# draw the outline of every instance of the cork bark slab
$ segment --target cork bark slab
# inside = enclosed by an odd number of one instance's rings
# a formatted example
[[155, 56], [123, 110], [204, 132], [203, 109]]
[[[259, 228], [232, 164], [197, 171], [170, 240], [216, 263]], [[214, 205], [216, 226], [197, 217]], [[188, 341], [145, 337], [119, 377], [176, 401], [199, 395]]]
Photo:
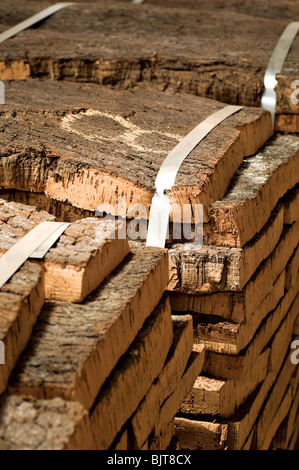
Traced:
[[181, 407], [181, 411], [185, 413], [198, 414], [198, 413], [205, 414], [219, 415], [223, 417], [227, 417], [233, 414], [236, 410], [254, 390], [257, 386], [267, 375], [268, 369], [269, 347], [265, 351], [260, 354], [253, 368], [246, 368], [238, 379], [218, 379], [207, 377], [203, 375], [197, 378], [192, 390]]
[[265, 351], [260, 354], [254, 368], [249, 371], [247, 370], [238, 380], [230, 379], [219, 379], [201, 374], [196, 380], [191, 391], [186, 397], [180, 408], [180, 412], [187, 415], [192, 419], [194, 415], [204, 415], [219, 416], [223, 418], [227, 418], [233, 415], [238, 409], [265, 378], [268, 371], [268, 364], [270, 352], [268, 347]]
[[[106, 276], [116, 268], [129, 252], [130, 248], [127, 240], [118, 238], [119, 228], [114, 222], [107, 222], [105, 233], [100, 220], [88, 218], [75, 222], [68, 227], [56, 243], [39, 263], [44, 267], [45, 295], [47, 299], [74, 302], [80, 302], [102, 282]], [[6, 201], [0, 199], [0, 255], [5, 253], [9, 249], [22, 237], [44, 220], [53, 221], [54, 217], [44, 211], [39, 211], [34, 207]]]
[[[229, 448], [233, 450], [242, 448], [252, 429], [263, 407], [266, 402], [270, 392], [277, 379], [279, 370], [282, 365], [282, 370], [290, 367], [289, 352], [289, 342], [288, 345], [282, 337], [280, 340], [281, 346], [280, 350], [276, 352], [276, 358], [275, 373], [274, 370], [269, 373], [264, 381], [252, 395], [245, 404], [228, 424], [229, 424], [228, 444]], [[271, 413], [270, 420], [276, 415]], [[288, 340], [291, 338], [287, 335]], [[287, 353], [285, 357], [285, 352]]]
[[[0, 116], [0, 126], [3, 131], [0, 155], [0, 188], [42, 193], [51, 198], [68, 203], [78, 208], [93, 211], [101, 204], [105, 204], [104, 212], [119, 212], [119, 196], [126, 197], [127, 206], [134, 204], [143, 204], [148, 218], [148, 211], [155, 188], [154, 183], [159, 170], [168, 153], [198, 124], [214, 112], [223, 108], [224, 104], [203, 98], [154, 92], [122, 92], [92, 85], [33, 80], [7, 84], [6, 103]], [[218, 126], [190, 153], [181, 166], [170, 194], [171, 204], [203, 204], [205, 221], [209, 205], [223, 197], [228, 189], [231, 179], [245, 157], [254, 154], [272, 135], [270, 113], [258, 108], [244, 108], [238, 113], [230, 117]]]
[[165, 427], [175, 416], [178, 411], [178, 407], [177, 405], [182, 403], [184, 399], [191, 389], [198, 374], [198, 372], [202, 370], [204, 363], [205, 355], [204, 348], [201, 344], [200, 346], [196, 346], [192, 352], [185, 371], [183, 376], [180, 382], [172, 394], [166, 400], [161, 408], [160, 413], [159, 421], [155, 424], [155, 432], [161, 432]]
[[296, 397], [296, 393], [299, 383], [299, 369], [290, 361], [288, 360], [280, 372], [274, 385], [271, 390], [269, 398], [266, 401], [263, 406], [256, 425], [256, 442], [255, 444], [258, 449], [265, 450], [269, 448], [277, 430], [290, 409], [293, 401]]
[[[130, 421], [131, 428], [134, 438], [134, 442], [137, 449], [141, 448], [153, 430], [156, 424], [159, 420], [160, 409], [163, 403], [174, 391], [180, 382], [188, 361], [193, 345], [193, 334], [192, 321], [190, 316], [172, 317], [174, 333], [174, 340], [171, 349], [168, 354], [164, 367], [157, 380], [151, 387], [143, 401], [140, 404]], [[178, 403], [177, 410], [180, 404]]]
[[279, 303], [275, 310], [268, 315], [261, 325], [250, 344], [242, 351], [237, 355], [222, 354], [206, 350], [206, 360], [203, 368], [204, 372], [216, 377], [232, 379], [239, 379], [247, 370], [251, 370], [254, 366], [260, 354], [277, 330], [281, 331], [287, 322], [291, 330], [286, 332], [288, 335], [292, 334], [295, 319], [297, 315], [294, 313], [296, 301], [295, 299], [298, 292], [298, 287], [289, 290]]
[[299, 138], [294, 135], [276, 135], [258, 152], [244, 161], [235, 175], [227, 192], [223, 198], [213, 204], [209, 212], [210, 224], [206, 238], [209, 245], [242, 247], [258, 233], [266, 224], [279, 199], [298, 184], [299, 146]]
[[[284, 398], [278, 410], [274, 420], [272, 421], [271, 426], [273, 426], [273, 429], [276, 430], [286, 417], [299, 391], [299, 387], [297, 387], [297, 390], [294, 390], [294, 385], [292, 384], [288, 389]], [[268, 441], [273, 437], [273, 433], [267, 432], [267, 439], [261, 448], [267, 450], [272, 448], [272, 446], [268, 446]], [[291, 443], [287, 450], [295, 450], [293, 444]], [[294, 431], [296, 432], [298, 427], [297, 425]]]
[[216, 291], [241, 291], [262, 262], [269, 256], [277, 244], [284, 228], [284, 224], [291, 224], [299, 218], [299, 188], [294, 188], [276, 206], [267, 222], [258, 234], [241, 248], [217, 247], [204, 245], [198, 248], [187, 244], [172, 244], [169, 250], [170, 266], [170, 279], [167, 288], [172, 291], [193, 294], [202, 292], [209, 293]]
[[[276, 19], [274, 18], [284, 18], [294, 20], [299, 14], [299, 8], [296, 0], [271, 0], [271, 6], [257, 0], [246, 0], [241, 2], [238, 0], [226, 0], [225, 4], [225, 8], [232, 12], [244, 13], [253, 16]], [[135, 8], [143, 8], [147, 4], [155, 5], [164, 7], [179, 8], [187, 8], [192, 10], [196, 9], [203, 10], [216, 9], [221, 11], [224, 7], [223, 0], [144, 0], [144, 4], [135, 4]], [[43, 3], [48, 4], [48, 0], [31, 0], [32, 3], [36, 1], [39, 5]], [[90, 3], [90, 0], [75, 0], [75, 2], [82, 3]], [[104, 3], [105, 0], [93, 0], [93, 3]], [[118, 0], [121, 2], [132, 3], [132, 0]], [[110, 0], [106, 0], [106, 4], [109, 6]]]
[[288, 446], [288, 450], [298, 450], [298, 442], [299, 434], [298, 425], [295, 429], [290, 442]]
[[128, 442], [129, 440], [128, 431], [126, 427], [123, 431], [121, 431], [117, 437], [109, 450], [119, 450], [117, 451], [124, 450], [129, 450], [129, 446]]
[[36, 400], [30, 397], [9, 396], [5, 395], [0, 402], [0, 450], [89, 450], [94, 448], [93, 437], [90, 427], [88, 414], [79, 403], [73, 402], [67, 402], [58, 398], [51, 400]]
[[127, 350], [139, 331], [162, 297], [167, 281], [168, 271], [166, 250], [149, 249], [135, 249], [113, 274], [108, 277], [81, 305], [59, 302], [48, 302], [44, 308], [28, 345], [14, 371], [9, 387], [11, 393], [35, 396], [37, 398], [49, 398], [58, 397], [81, 402], [85, 408], [90, 409], [100, 389], [120, 358]]
[[[298, 295], [290, 310], [288, 315], [282, 323], [281, 326], [274, 336], [271, 343], [268, 346], [270, 353], [268, 367], [268, 372], [265, 378], [237, 411], [228, 419], [210, 419], [208, 415], [202, 415], [198, 414], [196, 417], [199, 427], [202, 419], [206, 427], [215, 426], [220, 433], [226, 429], [226, 437], [223, 446], [231, 450], [238, 450], [242, 449], [248, 439], [252, 438], [253, 427], [256, 422], [269, 393], [276, 381], [280, 370], [282, 366], [289, 368], [290, 359], [289, 356], [289, 347], [292, 335], [291, 334], [292, 327], [298, 307], [299, 296]], [[206, 449], [214, 448], [214, 435], [198, 439], [199, 447], [203, 442]]]
[[[254, 396], [250, 397], [248, 404], [241, 409], [227, 421], [225, 420], [221, 421], [217, 418], [212, 422], [207, 420], [202, 422], [199, 414], [196, 419], [176, 418], [176, 435], [180, 449], [189, 448], [187, 442], [191, 445], [193, 450], [198, 450], [202, 449], [211, 450], [215, 450], [215, 438], [223, 435], [222, 447], [231, 450], [240, 450], [246, 447], [247, 440], [251, 438], [251, 443], [248, 449], [264, 450], [268, 450], [270, 446], [272, 439], [279, 425], [290, 408], [293, 400], [295, 397], [296, 387], [298, 383], [298, 372], [296, 378], [291, 379], [291, 374], [297, 371], [295, 367], [287, 358], [272, 387], [270, 386], [271, 381], [266, 379], [261, 387]], [[257, 439], [257, 429], [264, 434], [260, 434], [261, 442]], [[282, 401], [277, 403], [277, 400], [280, 395], [284, 396]], [[212, 430], [215, 432], [203, 433], [206, 429]], [[269, 394], [265, 401], [267, 389]]]
[[277, 379], [279, 371], [283, 363], [288, 367], [290, 361], [289, 352], [289, 348], [291, 337], [290, 331], [292, 326], [294, 315], [298, 308], [298, 296], [293, 304], [288, 316], [284, 321], [279, 330], [274, 337], [270, 346], [270, 358], [268, 368], [268, 373], [264, 380], [250, 396], [245, 403], [229, 421], [229, 448], [236, 449], [240, 449], [243, 445], [251, 431], [255, 422], [259, 415], [263, 405], [265, 403], [270, 391]]
[[298, 419], [299, 401], [299, 389], [297, 392], [290, 408], [286, 417], [281, 424], [278, 429], [271, 443], [271, 449], [288, 450], [291, 443], [293, 434], [298, 430], [298, 426], [296, 423]]
[[179, 450], [223, 450], [226, 448], [227, 438], [227, 425], [218, 424], [210, 422], [198, 421], [179, 417], [175, 417], [175, 434], [178, 447]]
[[279, 302], [283, 297], [285, 293], [285, 271], [283, 271], [274, 283], [273, 288], [249, 318], [248, 320], [238, 323], [227, 321], [220, 317], [202, 315], [198, 314], [193, 314], [194, 322], [194, 337], [196, 342], [204, 342], [206, 348], [211, 351], [226, 354], [237, 354], [249, 344], [260, 325], [269, 312], [276, 308]]
[[[208, 10], [219, 10], [220, 13], [224, 8], [233, 13], [242, 13], [254, 16], [273, 19], [282, 18], [292, 21], [299, 16], [299, 8], [296, 0], [272, 0], [270, 5], [266, 3], [255, 0], [251, 1], [247, 0], [241, 2], [238, 0], [226, 0], [224, 5], [223, 0], [145, 0], [147, 4], [149, 4], [173, 8], [186, 8], [191, 9], [192, 13], [195, 9], [207, 11]], [[126, 2], [131, 3], [131, 0], [121, 0]]]
[[[185, 381], [195, 367], [190, 359], [190, 354], [193, 344], [193, 336], [191, 316], [172, 317], [174, 338], [172, 345], [166, 359], [163, 369], [150, 388], [146, 396], [139, 405], [136, 411], [119, 434], [110, 448], [114, 450], [149, 450], [165, 450], [170, 442], [174, 434], [174, 423], [173, 419], [163, 425], [161, 429], [156, 430], [155, 427], [159, 421], [160, 409], [162, 405], [181, 383], [183, 374]], [[202, 367], [204, 354], [204, 350], [201, 346], [196, 352], [196, 360], [197, 365]], [[181, 402], [177, 402], [174, 407], [176, 413]], [[186, 368], [189, 359], [189, 367]], [[187, 369], [190, 370], [186, 376]]]
[[260, 325], [269, 312], [274, 310], [287, 291], [297, 289], [298, 291], [299, 277], [299, 247], [297, 247], [285, 269], [278, 277], [273, 285], [273, 288], [251, 315], [246, 322], [237, 323], [225, 321], [222, 317], [217, 317], [193, 314], [194, 334], [196, 341], [203, 341], [207, 350], [229, 354], [237, 354], [249, 344]]
[[106, 229], [103, 233], [103, 228], [100, 221], [91, 218], [89, 219], [83, 219], [72, 224], [65, 231], [54, 248], [48, 252], [44, 259], [46, 298], [50, 300], [58, 300], [70, 302], [81, 302], [102, 283], [105, 278], [123, 261], [130, 251], [128, 240], [119, 237], [119, 231], [118, 227], [114, 222], [106, 224]]
[[30, 262], [26, 262], [22, 267], [0, 290], [0, 339], [4, 347], [4, 364], [0, 363], [0, 394], [3, 393], [7, 385], [9, 377], [14, 367], [16, 362], [24, 349], [30, 337], [33, 327], [42, 308], [45, 294], [43, 272], [41, 268]]
[[165, 296], [146, 323], [127, 353], [123, 357], [111, 374], [98, 395], [90, 413], [91, 425], [95, 436], [97, 448], [104, 450], [109, 448], [118, 432], [133, 413], [147, 393], [151, 385], [161, 372], [173, 340], [173, 333], [169, 300]]
[[[275, 45], [289, 20], [282, 18], [259, 18], [249, 13], [200, 7], [193, 10], [191, 15], [189, 9], [171, 8], [145, 4], [140, 8], [135, 5], [118, 2], [98, 2], [94, 4], [75, 5], [67, 8], [49, 18], [36, 28], [24, 32], [2, 44], [0, 59], [0, 79], [5, 80], [44, 76], [59, 79], [77, 80], [116, 85], [127, 88], [138, 87], [145, 89], [156, 89], [194, 94], [215, 99], [228, 103], [255, 106], [260, 106], [265, 71]], [[277, 91], [278, 95], [277, 114], [284, 117], [277, 122], [281, 126], [284, 120], [298, 114], [298, 108], [291, 100], [291, 82], [298, 78], [298, 59], [299, 38], [297, 37], [283, 67], [282, 72], [278, 77]], [[11, 13], [10, 4], [2, 1], [1, 32], [45, 7], [44, 3], [29, 4], [19, 1]]]
[[163, 450], [167, 450], [168, 447], [175, 434], [175, 423], [174, 419], [165, 425], [165, 426], [161, 431], [156, 434], [152, 435], [148, 440], [148, 445], [147, 449], [150, 451]]
[[241, 292], [217, 292], [209, 294], [201, 294], [193, 295], [173, 292], [169, 291], [173, 311], [186, 312], [190, 311], [207, 315], [215, 315], [234, 322], [241, 322], [249, 319], [255, 310], [258, 309], [261, 303], [272, 290], [275, 282], [286, 266], [298, 244], [298, 239], [299, 233], [298, 226], [298, 222], [294, 222], [291, 226], [287, 226], [274, 250], [260, 266], [245, 286]]
[[284, 201], [284, 223], [287, 224], [292, 224], [298, 217], [298, 209], [299, 191], [299, 187], [297, 186], [294, 190], [290, 192]]

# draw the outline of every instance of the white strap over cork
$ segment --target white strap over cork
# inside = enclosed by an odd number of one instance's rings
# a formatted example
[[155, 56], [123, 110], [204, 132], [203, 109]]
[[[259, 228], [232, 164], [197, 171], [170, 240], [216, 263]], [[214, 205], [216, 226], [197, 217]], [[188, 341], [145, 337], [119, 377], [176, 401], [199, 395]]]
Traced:
[[1, 34], [0, 35], [0, 43], [1, 43], [8, 39], [29, 28], [35, 24], [41, 21], [57, 12], [62, 9], [66, 7], [75, 4], [72, 2], [65, 2], [61, 3], [57, 3], [45, 9], [29, 18], [13, 27]]
[[274, 49], [266, 70], [264, 78], [264, 91], [261, 103], [262, 107], [270, 112], [272, 117], [272, 123], [274, 128], [275, 119], [276, 97], [275, 87], [277, 83], [275, 75], [281, 72], [284, 62], [288, 54], [294, 40], [299, 30], [299, 22], [290, 22], [284, 30], [277, 43]]
[[228, 117], [240, 111], [244, 106], [237, 106], [229, 105], [211, 115], [195, 127], [168, 155], [164, 161], [158, 173], [155, 183], [156, 190], [151, 203], [150, 215], [146, 246], [165, 248], [170, 211], [170, 204], [169, 197], [164, 191], [170, 190], [174, 184], [176, 176], [182, 163], [190, 153], [212, 130]]
[[6, 252], [0, 259], [0, 288], [7, 282], [24, 263], [29, 258], [35, 258], [40, 259], [44, 257], [46, 253], [70, 224], [61, 222], [43, 222], [38, 225], [23, 237]]

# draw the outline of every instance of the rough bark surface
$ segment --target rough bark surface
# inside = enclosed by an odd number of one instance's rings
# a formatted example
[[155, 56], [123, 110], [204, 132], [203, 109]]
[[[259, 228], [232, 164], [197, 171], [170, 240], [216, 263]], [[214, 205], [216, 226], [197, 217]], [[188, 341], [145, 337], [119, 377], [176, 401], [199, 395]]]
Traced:
[[94, 448], [94, 442], [92, 433], [90, 428], [88, 414], [79, 403], [62, 401], [64, 400], [57, 398], [50, 400], [36, 400], [29, 397], [10, 396], [4, 395], [0, 402], [0, 450], [89, 450]]
[[[33, 80], [19, 83], [14, 82], [7, 86], [7, 102], [1, 114], [0, 127], [3, 131], [0, 155], [0, 188], [45, 193], [47, 197], [63, 201], [82, 209], [95, 211], [100, 204], [105, 204], [104, 212], [119, 212], [118, 202], [120, 196], [126, 197], [127, 206], [134, 204], [143, 204], [147, 213], [155, 187], [155, 180], [162, 163], [170, 151], [198, 124], [212, 113], [224, 107], [222, 103], [203, 98], [154, 92], [120, 92], [97, 86]], [[245, 157], [256, 152], [272, 134], [270, 114], [259, 108], [245, 108], [220, 124], [193, 150], [180, 167], [174, 186], [169, 193], [172, 204], [204, 204], [204, 220], [207, 220], [207, 210], [210, 204], [223, 197], [229, 186], [231, 179]]]
[[234, 176], [229, 189], [223, 198], [213, 204], [209, 212], [210, 227], [210, 235], [207, 235], [208, 244], [224, 246], [235, 246], [242, 247], [258, 233], [264, 227], [279, 199], [298, 184], [299, 148], [299, 137], [292, 135], [275, 135], [259, 152], [245, 160]]
[[[229, 103], [253, 106], [259, 106], [263, 89], [263, 79], [267, 65], [277, 41], [289, 20], [290, 15], [261, 17], [253, 16], [254, 6], [248, 7], [248, 3], [238, 10], [200, 7], [192, 9], [192, 15], [189, 8], [170, 8], [146, 4], [139, 6], [117, 2], [98, 2], [94, 4], [74, 5], [63, 10], [49, 18], [36, 28], [28, 30], [2, 44], [0, 59], [0, 78], [5, 80], [44, 76], [59, 79], [77, 80], [116, 85], [127, 88], [138, 87], [196, 94]], [[278, 80], [278, 94], [277, 115], [298, 115], [298, 107], [290, 101], [290, 82], [298, 77], [298, 59], [299, 38], [296, 38]], [[18, 2], [12, 12], [8, 0], [1, 2], [1, 32], [46, 7], [43, 2]]]
[[276, 206], [269, 219], [260, 231], [248, 242], [241, 248], [208, 246], [204, 245], [198, 248], [191, 244], [172, 244], [169, 249], [170, 271], [170, 279], [168, 285], [168, 290], [193, 294], [202, 292], [209, 293], [216, 291], [241, 291], [262, 262], [272, 253], [282, 234], [286, 224], [291, 224], [299, 218], [299, 191], [297, 187], [288, 193]]
[[192, 320], [191, 316], [172, 317], [174, 338], [173, 343], [166, 359], [163, 369], [154, 384], [153, 383], [146, 396], [139, 405], [136, 411], [130, 420], [130, 424], [133, 435], [134, 447], [137, 449], [141, 448], [158, 422], [161, 405], [169, 396], [174, 390], [180, 381], [187, 364], [193, 344], [193, 337]]
[[[273, 312], [271, 312], [263, 322], [250, 344], [238, 355], [221, 354], [211, 351], [206, 351], [206, 360], [204, 366], [204, 372], [215, 377], [231, 379], [239, 379], [247, 371], [252, 369], [255, 365], [257, 359], [272, 337], [281, 338], [286, 331], [288, 338], [292, 335], [294, 322], [297, 315], [295, 311], [298, 302], [296, 298], [298, 291], [297, 289], [291, 289], [283, 298]], [[270, 359], [268, 367], [269, 372], [273, 366]], [[274, 347], [272, 353], [276, 353]]]
[[[205, 294], [203, 293], [195, 295], [193, 294], [178, 293], [169, 291], [173, 311], [184, 312], [192, 311], [198, 313], [218, 316], [230, 321], [237, 322], [248, 321], [255, 309], [258, 309], [261, 303], [272, 290], [278, 276], [282, 273], [297, 247], [299, 238], [298, 222], [294, 222], [291, 226], [287, 226], [274, 249], [267, 259], [263, 261], [257, 270], [244, 287], [241, 292], [217, 292]], [[298, 269], [295, 262], [295, 266], [291, 268], [291, 272]], [[288, 279], [285, 284], [288, 285]]]
[[161, 372], [173, 340], [173, 335], [170, 306], [167, 298], [164, 298], [152, 315], [147, 321], [128, 351], [123, 357], [106, 382], [98, 395], [91, 411], [91, 425], [95, 436], [97, 448], [104, 450], [111, 445], [115, 437], [127, 420], [134, 412], [149, 390], [151, 385]]
[[[48, 300], [56, 300], [74, 302], [80, 302], [102, 282], [120, 263], [130, 251], [129, 242], [125, 239], [119, 238], [119, 226], [112, 221], [106, 222], [90, 218], [78, 221], [69, 226], [54, 245], [40, 262], [44, 269], [45, 295]], [[34, 207], [27, 206], [17, 203], [0, 200], [0, 253], [4, 253], [10, 248], [21, 238], [40, 223], [46, 220], [53, 221], [54, 217], [44, 211], [39, 211]]]
[[[256, 448], [255, 443], [255, 425], [259, 425], [259, 417], [264, 414], [260, 411], [266, 408], [268, 401], [276, 402], [277, 407], [277, 395], [281, 394], [279, 384], [276, 388], [277, 381], [283, 380], [278, 377], [285, 376], [287, 370], [292, 366], [295, 372], [296, 366], [292, 365], [289, 356], [289, 347], [292, 336], [292, 330], [294, 322], [298, 309], [299, 296], [297, 296], [288, 313], [275, 334], [271, 339], [263, 353], [269, 351], [267, 373], [265, 377], [237, 410], [237, 411], [228, 418], [212, 417], [208, 414], [200, 414], [194, 415], [195, 422], [199, 427], [203, 421], [205, 427], [215, 426], [221, 432], [226, 429], [226, 436], [222, 446], [231, 450], [240, 450], [243, 448]], [[200, 436], [197, 443], [198, 448], [203, 445], [208, 449], [214, 449], [214, 436]], [[213, 390], [214, 395], [223, 385], [224, 380], [214, 378], [214, 382], [211, 381], [206, 387], [206, 392]], [[270, 412], [264, 413], [267, 423], [265, 426], [271, 436], [271, 422], [276, 419], [272, 411], [266, 410]], [[279, 413], [278, 419], [278, 423], [273, 422], [273, 429], [276, 430], [283, 419], [283, 413]], [[291, 383], [291, 397], [295, 397], [296, 385]], [[263, 444], [267, 448], [271, 443], [269, 438], [268, 442]], [[187, 418], [186, 423], [192, 425], [193, 421]], [[290, 399], [287, 406], [283, 405], [284, 413], [290, 403]], [[287, 386], [287, 378], [283, 385]], [[182, 438], [178, 435], [178, 441]], [[264, 434], [262, 438], [267, 438]], [[212, 405], [215, 406], [215, 400]], [[186, 420], [186, 416], [182, 419]]]
[[168, 279], [167, 254], [163, 249], [137, 249], [80, 305], [60, 302], [47, 302], [44, 308], [26, 349], [15, 369], [10, 384], [10, 392], [29, 395], [39, 398], [52, 398], [57, 396], [70, 400], [80, 401], [87, 409], [91, 407], [100, 389], [120, 358], [129, 347], [144, 323], [145, 319], [149, 317], [161, 298]]
[[[147, 4], [156, 5], [161, 7], [180, 8], [195, 10], [223, 10], [223, 8], [227, 9], [233, 13], [237, 12], [259, 17], [272, 18], [284, 18], [292, 20], [299, 16], [299, 7], [296, 0], [272, 0], [270, 5], [259, 0], [245, 0], [241, 2], [237, 0], [214, 0], [144, 0], [143, 5], [139, 4], [140, 5], [135, 4], [135, 8], [143, 8]], [[34, 3], [43, 4], [41, 3], [49, 4], [49, 0], [27, 0], [27, 3]], [[107, 5], [111, 4], [111, 0], [93, 0], [93, 3], [99, 2]], [[75, 0], [75, 2], [82, 3], [90, 3], [90, 0]], [[132, 3], [132, 0], [118, 0], [121, 2]]]
[[3, 393], [7, 385], [9, 377], [14, 367], [16, 362], [24, 349], [30, 337], [33, 327], [42, 308], [44, 303], [45, 294], [43, 272], [41, 268], [30, 262], [26, 262], [21, 268], [0, 290], [0, 339], [3, 343], [4, 349], [4, 364], [0, 363], [0, 394]]
[[179, 449], [184, 450], [224, 450], [227, 446], [227, 425], [216, 424], [202, 421], [196, 421], [184, 418], [176, 417], [175, 422], [176, 439], [178, 440]]

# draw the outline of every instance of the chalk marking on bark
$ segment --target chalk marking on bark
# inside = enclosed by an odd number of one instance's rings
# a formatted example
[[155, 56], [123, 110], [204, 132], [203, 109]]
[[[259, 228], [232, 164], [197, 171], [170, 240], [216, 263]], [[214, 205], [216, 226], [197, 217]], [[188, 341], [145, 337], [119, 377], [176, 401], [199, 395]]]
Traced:
[[[92, 109], [75, 114], [65, 115], [61, 121], [61, 127], [66, 131], [73, 133], [90, 141], [100, 141], [124, 143], [138, 151], [142, 151], [149, 150], [156, 154], [161, 154], [161, 150], [149, 149], [135, 143], [136, 139], [146, 134], [159, 134], [172, 140], [179, 141], [181, 140], [181, 136], [174, 134], [152, 130], [148, 130], [142, 129], [121, 116], [108, 113], [97, 110], [90, 110]], [[126, 129], [123, 133], [116, 132], [114, 136], [107, 137], [101, 134], [86, 134], [78, 129], [74, 129], [72, 125], [78, 121], [85, 117], [94, 117], [96, 116], [107, 118], [116, 122]]]

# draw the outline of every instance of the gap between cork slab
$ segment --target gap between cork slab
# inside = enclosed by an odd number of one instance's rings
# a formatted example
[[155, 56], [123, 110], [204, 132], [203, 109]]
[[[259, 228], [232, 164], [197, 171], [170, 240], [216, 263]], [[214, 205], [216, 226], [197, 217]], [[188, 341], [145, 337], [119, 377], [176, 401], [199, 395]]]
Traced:
[[9, 202], [15, 202], [35, 207], [39, 211], [43, 210], [56, 217], [57, 222], [74, 222], [81, 219], [89, 217], [95, 217], [95, 212], [82, 209], [74, 206], [66, 201], [60, 201], [49, 197], [43, 193], [36, 193], [28, 191], [23, 191], [12, 189], [0, 189], [0, 198], [1, 198]]
[[[97, 218], [99, 221], [103, 217], [112, 218], [113, 216], [109, 213], [104, 212], [102, 216], [97, 215], [95, 211], [83, 209], [74, 205], [67, 201], [61, 201], [50, 197], [43, 193], [39, 193], [28, 191], [23, 191], [16, 189], [0, 189], [0, 199], [4, 199], [8, 202], [15, 202], [29, 206], [33, 206], [39, 211], [45, 211], [56, 218], [56, 222], [67, 222], [71, 223], [86, 218]], [[166, 248], [170, 248], [175, 243], [190, 243], [190, 239], [185, 239], [183, 230], [181, 230], [182, 236], [179, 240], [173, 240], [173, 232], [178, 233], [177, 224], [169, 223], [169, 238], [165, 243]], [[136, 223], [136, 231], [142, 234], [142, 238], [132, 239], [135, 241], [144, 244], [146, 239], [146, 232], [139, 228], [142, 227], [148, 226], [148, 220], [143, 219], [139, 219], [140, 226]], [[129, 229], [129, 225], [133, 219], [131, 216], [126, 218], [127, 232]], [[124, 219], [115, 215], [115, 224], [119, 220], [123, 222]], [[193, 233], [195, 229], [194, 224], [190, 224], [190, 229]]]

